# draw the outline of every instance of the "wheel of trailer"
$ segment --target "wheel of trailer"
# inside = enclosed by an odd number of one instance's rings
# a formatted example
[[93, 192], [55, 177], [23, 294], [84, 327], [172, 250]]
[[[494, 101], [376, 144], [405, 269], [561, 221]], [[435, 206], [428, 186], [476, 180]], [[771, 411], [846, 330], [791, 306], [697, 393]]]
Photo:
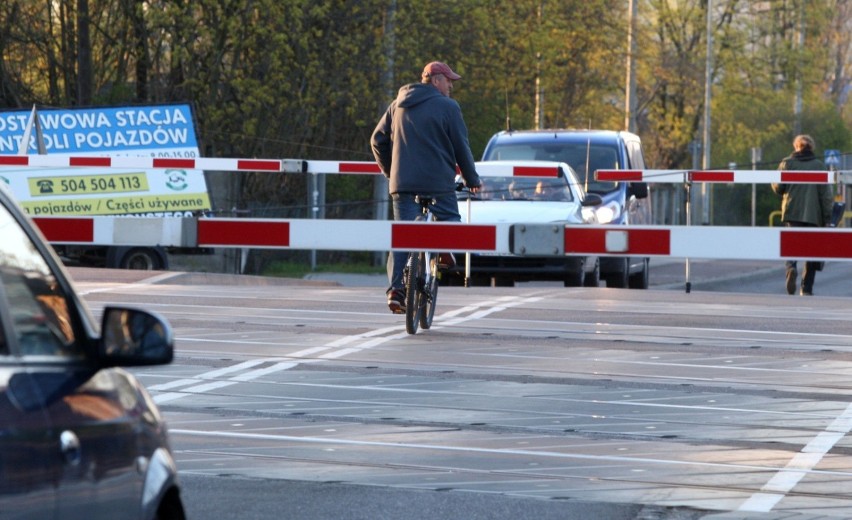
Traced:
[[564, 287], [580, 287], [584, 286], [586, 274], [585, 271], [585, 258], [580, 262], [578, 271], [574, 273], [568, 273], [564, 279], [563, 282]]
[[494, 279], [494, 287], [514, 287], [515, 283], [513, 278], [509, 276], [496, 276]]
[[491, 286], [491, 278], [486, 276], [480, 275], [471, 275], [468, 281], [468, 286], [473, 287], [484, 287]]
[[123, 269], [142, 270], [159, 270], [163, 268], [162, 261], [159, 254], [155, 250], [148, 248], [132, 248], [124, 254], [119, 262], [119, 267]]

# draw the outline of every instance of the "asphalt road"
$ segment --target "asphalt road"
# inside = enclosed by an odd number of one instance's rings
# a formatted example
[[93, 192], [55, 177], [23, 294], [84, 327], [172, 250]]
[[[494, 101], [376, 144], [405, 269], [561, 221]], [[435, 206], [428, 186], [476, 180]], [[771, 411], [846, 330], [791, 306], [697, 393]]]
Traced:
[[652, 265], [652, 290], [645, 291], [525, 284], [512, 288], [442, 288], [434, 327], [415, 336], [406, 335], [400, 317], [387, 314], [381, 279], [368, 285], [341, 285], [335, 281], [273, 280], [198, 274], [71, 271], [95, 312], [109, 302], [135, 303], [167, 315], [177, 334], [177, 360], [170, 366], [136, 370], [168, 419], [190, 518], [410, 519], [431, 518], [794, 519], [851, 518], [852, 416], [852, 308], [850, 267], [832, 264], [817, 278], [817, 297], [783, 295], [783, 265], [693, 262], [691, 293], [684, 292], [683, 264]]
[[[756, 294], [775, 294], [784, 295], [785, 267], [784, 262], [759, 261], [687, 259], [681, 258], [652, 258], [651, 263], [650, 285], [652, 289], [688, 291], [741, 292]], [[852, 262], [828, 262], [824, 271], [818, 273], [814, 291], [817, 295], [830, 296], [852, 296]], [[315, 273], [305, 276], [306, 280], [330, 282], [349, 287], [387, 287], [387, 277], [382, 274]], [[518, 287], [558, 287], [563, 284], [557, 282], [518, 283]], [[799, 273], [803, 267], [800, 262]]]

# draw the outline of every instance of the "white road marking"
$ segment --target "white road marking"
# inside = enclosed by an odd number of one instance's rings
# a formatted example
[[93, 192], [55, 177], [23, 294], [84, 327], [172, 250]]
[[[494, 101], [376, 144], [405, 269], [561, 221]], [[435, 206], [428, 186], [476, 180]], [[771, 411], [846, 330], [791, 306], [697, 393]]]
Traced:
[[[574, 459], [607, 462], [628, 463], [632, 464], [641, 463], [659, 465], [690, 466], [750, 471], [766, 471], [774, 468], [763, 466], [715, 462], [705, 462], [690, 460], [681, 460], [605, 455], [595, 455], [539, 450], [484, 448], [444, 445], [372, 441], [322, 437], [295, 436], [239, 432], [187, 430], [169, 428], [170, 434], [191, 436], [302, 443], [392, 448], [400, 448], [499, 455], [512, 455], [561, 459]], [[794, 471], [786, 468], [776, 468], [779, 474], [792, 473], [829, 475], [852, 479], [852, 472], [831, 470], [815, 470], [811, 468]]]
[[132, 283], [116, 283], [109, 287], [104, 287], [96, 289], [84, 290], [77, 291], [80, 296], [84, 296], [89, 294], [105, 292], [110, 292], [116, 289], [126, 290], [139, 287], [143, 287], [147, 285], [155, 284], [161, 281], [173, 278], [181, 274], [180, 272], [168, 272], [157, 275]]
[[[203, 393], [233, 385], [242, 382], [246, 382], [277, 371], [289, 369], [297, 363], [285, 358], [264, 358], [251, 360], [200, 374], [193, 378], [187, 378], [148, 387], [151, 391], [166, 390], [173, 390], [177, 388], [186, 387], [181, 390], [158, 394], [153, 397], [154, 401], [159, 404], [172, 401], [190, 395]], [[270, 362], [276, 363], [269, 367], [249, 371], [243, 374], [220, 381], [209, 381], [224, 376]]]
[[[242, 382], [248, 382], [263, 376], [295, 367], [300, 362], [310, 362], [322, 359], [335, 359], [373, 348], [389, 341], [407, 337], [403, 326], [392, 326], [378, 329], [337, 339], [323, 346], [304, 349], [279, 358], [267, 358], [251, 360], [226, 367], [206, 372], [194, 377], [150, 386], [149, 391], [167, 391], [154, 396], [154, 401], [159, 404], [173, 401], [187, 396], [216, 390]], [[481, 318], [507, 308], [541, 300], [541, 297], [519, 298], [509, 296], [468, 306], [445, 313], [435, 318], [435, 323], [443, 324], [432, 328], [439, 328]], [[270, 366], [249, 371], [221, 381], [208, 381], [239, 372], [270, 362], [275, 363]], [[315, 358], [309, 358], [322, 352], [326, 352]], [[355, 346], [345, 347], [354, 342]], [[466, 316], [461, 316], [465, 313], [471, 313]]]
[[737, 511], [762, 512], [770, 512], [807, 474], [815, 472], [813, 469], [832, 448], [846, 435], [852, 430], [852, 403], [827, 428], [813, 439], [782, 468], [762, 487], [760, 492], [754, 494], [739, 507]]

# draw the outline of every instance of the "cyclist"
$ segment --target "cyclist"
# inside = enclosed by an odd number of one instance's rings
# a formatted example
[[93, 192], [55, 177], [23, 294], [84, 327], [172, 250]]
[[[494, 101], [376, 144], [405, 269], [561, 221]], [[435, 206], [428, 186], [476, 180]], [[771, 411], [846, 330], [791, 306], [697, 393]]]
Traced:
[[[378, 123], [371, 137], [371, 145], [374, 156], [383, 173], [389, 180], [389, 190], [392, 200], [394, 220], [413, 220], [422, 212], [415, 200], [416, 194], [429, 195], [437, 199], [432, 211], [438, 220], [461, 221], [455, 190], [456, 164], [467, 187], [475, 194], [480, 185], [468, 139], [468, 132], [458, 103], [450, 97], [454, 81], [461, 79], [446, 63], [434, 61], [424, 66], [420, 83], [412, 83], [401, 87], [396, 98], [390, 105]], [[405, 313], [405, 297], [403, 272], [408, 252], [394, 252], [389, 254], [387, 264], [389, 283], [387, 293], [389, 309], [394, 313]]]

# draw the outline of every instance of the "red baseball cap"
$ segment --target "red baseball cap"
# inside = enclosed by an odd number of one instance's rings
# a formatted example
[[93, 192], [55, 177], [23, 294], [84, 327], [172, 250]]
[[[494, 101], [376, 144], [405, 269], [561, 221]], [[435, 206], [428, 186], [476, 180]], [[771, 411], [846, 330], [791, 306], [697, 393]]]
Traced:
[[437, 61], [434, 61], [427, 64], [424, 68], [422, 75], [424, 79], [434, 75], [441, 74], [454, 81], [461, 79], [461, 76], [456, 73], [445, 63]]

